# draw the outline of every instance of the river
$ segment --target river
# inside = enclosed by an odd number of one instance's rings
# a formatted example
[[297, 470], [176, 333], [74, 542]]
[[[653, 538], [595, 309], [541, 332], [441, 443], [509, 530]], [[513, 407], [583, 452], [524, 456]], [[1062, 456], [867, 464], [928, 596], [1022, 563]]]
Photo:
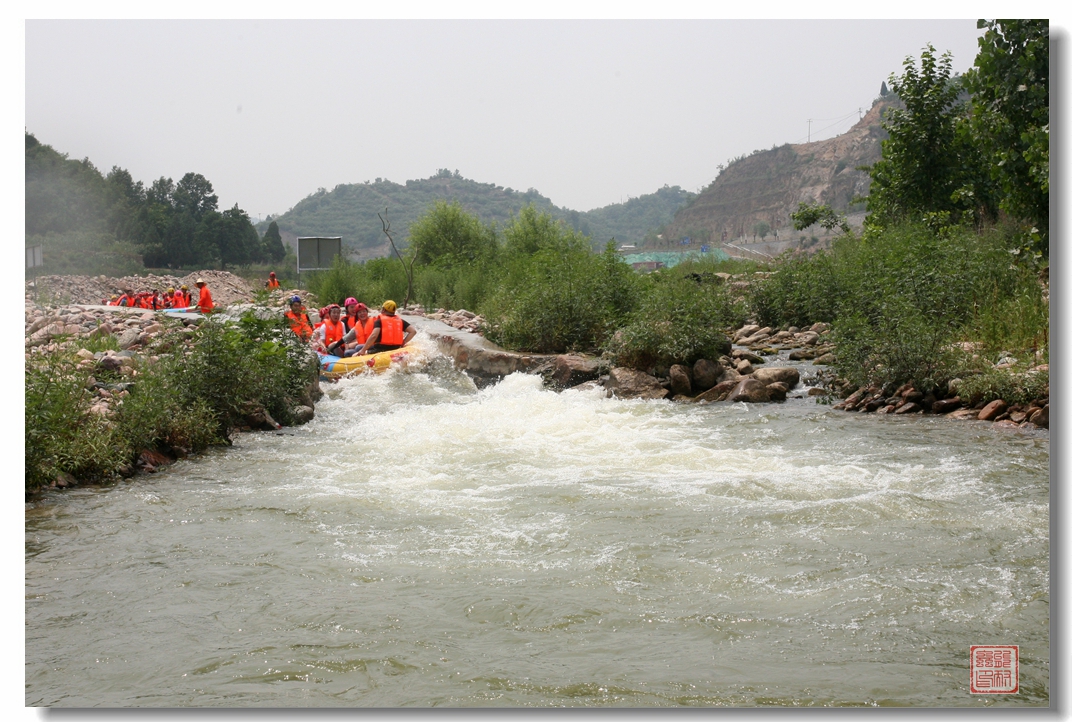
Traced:
[[[687, 404], [603, 399], [597, 391], [545, 391], [536, 377], [517, 375], [481, 390], [442, 362], [426, 371], [342, 380], [318, 403], [316, 419], [303, 427], [237, 436], [234, 445], [113, 486], [47, 494], [26, 510], [26, 705], [63, 707], [120, 706], [416, 706], [1045, 706], [1049, 699], [1049, 435], [1001, 431], [979, 422], [848, 414], [803, 398], [779, 404]], [[974, 644], [1020, 645], [1020, 693], [1006, 697], [968, 694], [968, 648]]]

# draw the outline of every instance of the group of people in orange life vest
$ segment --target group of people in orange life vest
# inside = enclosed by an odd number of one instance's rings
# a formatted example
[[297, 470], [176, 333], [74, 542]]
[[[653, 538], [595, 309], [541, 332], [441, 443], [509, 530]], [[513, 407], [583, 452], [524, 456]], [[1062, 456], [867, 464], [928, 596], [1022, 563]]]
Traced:
[[293, 330], [301, 339], [310, 343], [319, 353], [344, 357], [348, 357], [394, 350], [406, 345], [416, 334], [416, 329], [396, 314], [397, 304], [392, 300], [387, 300], [382, 305], [379, 315], [371, 318], [366, 305], [351, 297], [345, 300], [346, 315], [342, 316], [342, 308], [337, 304], [332, 304], [320, 310], [320, 323], [312, 324], [299, 296], [293, 296], [290, 300], [290, 310], [285, 314]]
[[[172, 287], [168, 288], [165, 294], [161, 295], [159, 291], [155, 289], [151, 292], [141, 292], [135, 293], [129, 289], [124, 289], [121, 295], [114, 295], [109, 299], [104, 301], [104, 305], [147, 309], [151, 310], [174, 309], [185, 309], [191, 306], [193, 300], [191, 292], [186, 285], [182, 285], [178, 290]], [[215, 305], [212, 299], [211, 292], [203, 279], [197, 278], [196, 285], [199, 291], [195, 307], [200, 313], [207, 313], [213, 310]]]

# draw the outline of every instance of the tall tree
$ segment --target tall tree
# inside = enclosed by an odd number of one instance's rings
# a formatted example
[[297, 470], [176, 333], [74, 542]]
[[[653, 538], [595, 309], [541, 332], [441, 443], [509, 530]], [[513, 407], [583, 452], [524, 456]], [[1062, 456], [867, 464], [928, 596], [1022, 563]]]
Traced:
[[262, 240], [263, 253], [264, 257], [273, 262], [279, 262], [285, 258], [286, 252], [277, 223], [273, 220], [266, 231]]
[[436, 201], [432, 207], [409, 227], [409, 244], [414, 257], [414, 262], [421, 265], [435, 264], [446, 267], [470, 263], [493, 252], [496, 246], [495, 232], [480, 221], [478, 217], [465, 211], [458, 202]]
[[954, 221], [980, 213], [993, 214], [994, 205], [982, 155], [968, 125], [967, 107], [960, 79], [952, 76], [952, 55], [947, 52], [938, 57], [932, 45], [921, 51], [919, 68], [912, 57], [905, 59], [903, 75], [890, 77], [890, 86], [904, 104], [903, 108], [890, 108], [882, 122], [890, 137], [882, 142], [882, 159], [871, 166], [871, 189], [867, 204], [871, 213], [867, 220], [869, 226], [882, 226], [901, 219], [936, 214], [945, 216]]
[[987, 30], [979, 41], [980, 49], [973, 68], [966, 74], [966, 85], [973, 94], [973, 129], [988, 158], [990, 175], [1002, 191], [1001, 208], [1010, 215], [1036, 224], [1042, 236], [1043, 250], [1048, 253], [1049, 108], [1049, 20], [978, 20], [978, 28]]
[[208, 212], [217, 210], [218, 198], [213, 192], [213, 186], [203, 175], [191, 172], [184, 175], [176, 185], [173, 194], [173, 200], [176, 211], [189, 213], [198, 223]]

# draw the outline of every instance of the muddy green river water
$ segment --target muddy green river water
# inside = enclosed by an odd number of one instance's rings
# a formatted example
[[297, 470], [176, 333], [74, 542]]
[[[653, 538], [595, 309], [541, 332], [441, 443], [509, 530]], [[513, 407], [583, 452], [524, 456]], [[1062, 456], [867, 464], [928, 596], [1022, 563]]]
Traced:
[[[313, 422], [303, 427], [237, 436], [235, 445], [114, 486], [54, 493], [26, 506], [25, 703], [34, 706], [804, 706], [836, 705], [951, 706], [1045, 706], [1049, 699], [1049, 434], [1001, 432], [978, 422], [847, 414], [802, 398], [772, 405], [718, 404], [702, 406], [604, 399], [595, 391], [550, 392], [534, 377], [516, 375], [480, 391], [464, 376], [439, 363], [427, 372], [347, 379], [329, 387]], [[969, 647], [974, 644], [1020, 645], [1019, 694], [994, 697], [968, 694]]]

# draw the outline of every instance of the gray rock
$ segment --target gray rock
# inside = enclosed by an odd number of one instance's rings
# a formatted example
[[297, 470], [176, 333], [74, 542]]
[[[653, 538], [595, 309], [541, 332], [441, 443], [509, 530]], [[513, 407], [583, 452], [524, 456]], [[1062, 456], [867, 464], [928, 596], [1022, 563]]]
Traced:
[[550, 379], [558, 388], [569, 388], [585, 382], [597, 379], [599, 375], [599, 367], [597, 359], [576, 355], [561, 355], [555, 357], [551, 363]]
[[762, 383], [767, 384], [775, 382], [780, 382], [785, 383], [790, 390], [795, 387], [799, 381], [799, 372], [796, 368], [790, 367], [767, 367], [758, 369], [753, 372], [753, 377]]
[[1033, 413], [1028, 419], [1029, 422], [1039, 427], [1048, 429], [1048, 424], [1049, 406], [1047, 403], [1043, 408]]
[[710, 403], [725, 400], [729, 394], [737, 385], [740, 382], [736, 380], [728, 380], [717, 384], [713, 387], [696, 396], [693, 400], [696, 402], [705, 402]]
[[662, 399], [669, 395], [669, 391], [654, 377], [643, 372], [627, 368], [618, 367], [611, 369], [609, 377], [604, 385], [616, 398]]
[[312, 420], [315, 414], [314, 407], [302, 405], [294, 407], [291, 411], [291, 414], [296, 424], [304, 424]]
[[749, 375], [754, 371], [751, 362], [746, 359], [739, 359], [735, 369], [740, 375], [745, 376]]
[[770, 401], [770, 395], [765, 384], [754, 378], [745, 378], [739, 382], [729, 394], [727, 400], [734, 402], [745, 402], [760, 403]]
[[952, 397], [954, 398], [934, 401], [931, 406], [931, 411], [937, 414], [945, 414], [954, 411], [962, 406], [962, 400], [958, 397]]
[[692, 383], [695, 388], [700, 391], [704, 391], [711, 388], [717, 384], [723, 371], [721, 366], [707, 359], [699, 359], [694, 363], [692, 371]]
[[723, 367], [718, 379], [718, 384], [727, 381], [731, 381], [738, 382], [741, 378], [741, 374], [734, 368]]
[[138, 342], [141, 332], [140, 328], [128, 328], [118, 337], [118, 344], [121, 349], [126, 349]]
[[765, 363], [765, 360], [760, 356], [746, 349], [739, 349], [732, 349], [731, 356], [734, 359], [743, 359], [747, 360], [753, 364], [760, 364]]
[[692, 396], [692, 387], [689, 375], [688, 368], [679, 364], [674, 364], [669, 368], [670, 386], [671, 390], [675, 396]]
[[765, 386], [768, 393], [770, 401], [783, 401], [785, 400], [789, 390], [788, 386], [782, 382], [774, 382]]

